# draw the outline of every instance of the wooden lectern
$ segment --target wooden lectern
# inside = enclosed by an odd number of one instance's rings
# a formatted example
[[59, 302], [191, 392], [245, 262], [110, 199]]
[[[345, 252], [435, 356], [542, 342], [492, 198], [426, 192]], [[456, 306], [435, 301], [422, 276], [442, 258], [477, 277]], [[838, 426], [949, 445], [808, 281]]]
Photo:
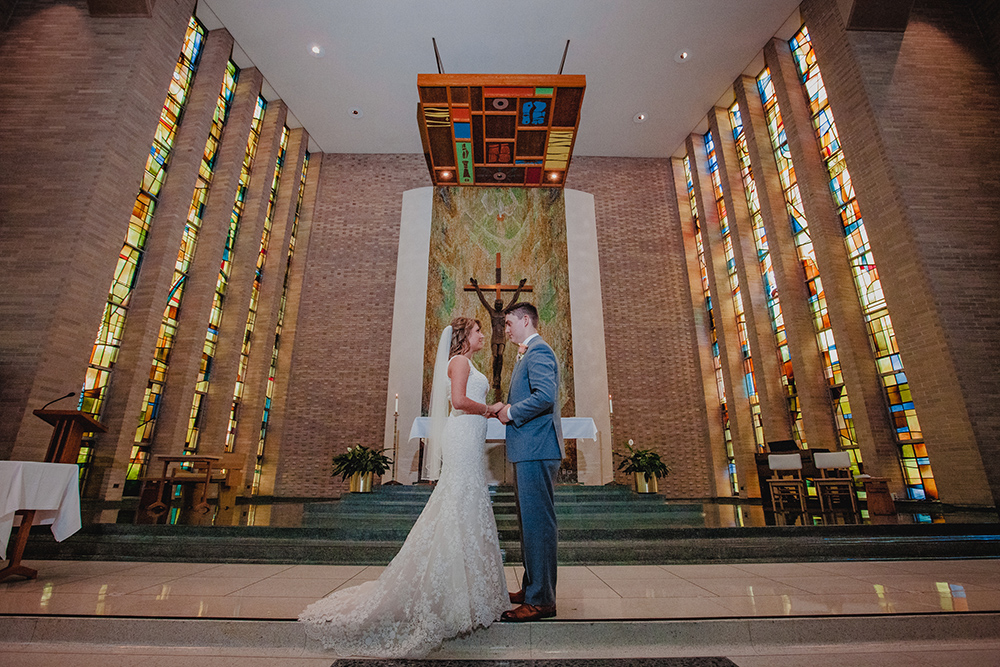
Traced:
[[[106, 432], [107, 428], [87, 414], [77, 410], [37, 409], [33, 413], [54, 427], [44, 462], [53, 463], [77, 464], [82, 442], [83, 433], [95, 431]], [[22, 517], [18, 533], [8, 548], [8, 566], [0, 570], [0, 581], [15, 575], [33, 579], [37, 578], [37, 570], [21, 565], [23, 553], [35, 515], [35, 509], [22, 509], [14, 512]]]
[[106, 432], [107, 428], [87, 414], [78, 410], [52, 409], [36, 409], [33, 413], [54, 427], [44, 462], [77, 464], [82, 441], [83, 432]]

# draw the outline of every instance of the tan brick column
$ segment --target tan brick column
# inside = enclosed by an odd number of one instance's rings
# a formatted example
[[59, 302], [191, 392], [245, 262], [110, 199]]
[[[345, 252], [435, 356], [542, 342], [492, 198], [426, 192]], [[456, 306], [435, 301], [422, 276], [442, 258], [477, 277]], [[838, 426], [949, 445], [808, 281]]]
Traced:
[[782, 382], [779, 361], [754, 239], [752, 223], [743, 186], [741, 172], [727, 109], [716, 107], [709, 112], [708, 121], [715, 142], [720, 178], [733, 247], [734, 257], [745, 312], [748, 340], [754, 365], [754, 371], [765, 441], [792, 439], [791, 420]]
[[695, 235], [695, 230], [682, 160], [678, 158], [672, 158], [672, 194], [677, 206], [685, 256], [694, 325], [694, 336], [700, 373], [700, 385], [704, 399], [707, 434], [706, 450], [711, 453], [711, 478], [714, 488], [713, 495], [722, 497], [731, 496], [732, 492], [728, 472], [728, 457], [726, 449], [721, 410], [709, 333], [710, 324], [702, 287], [700, 266]]
[[[296, 235], [296, 250], [289, 265], [285, 309], [274, 390], [261, 473], [259, 495], [274, 495], [277, 473], [285, 454], [284, 435], [288, 430], [287, 410], [289, 389], [291, 382], [293, 357], [295, 353], [299, 316], [308, 249], [310, 244], [324, 157], [323, 153], [311, 153], [309, 161], [306, 182]], [[321, 457], [315, 457], [313, 465], [320, 467], [324, 464]], [[263, 509], [258, 508], [258, 518]]]
[[1000, 142], [995, 141], [1000, 79], [968, 7], [957, 3], [923, 1], [914, 3], [906, 33], [846, 32], [835, 2], [809, 0], [802, 5], [863, 215], [941, 499], [946, 502], [977, 505], [1000, 504], [1000, 374], [1000, 290], [1000, 236], [997, 225], [1000, 196], [995, 174], [1000, 173]]
[[741, 490], [745, 487], [748, 497], [759, 497], [760, 493], [755, 460], [756, 450], [749, 399], [743, 379], [742, 348], [737, 334], [735, 309], [730, 287], [717, 206], [708, 168], [704, 137], [693, 133], [685, 140], [701, 225], [704, 255], [709, 277], [709, 287], [713, 305], [714, 321], [726, 390], [732, 442]]
[[[290, 131], [282, 177], [274, 212], [268, 260], [260, 288], [253, 346], [246, 377], [236, 434], [234, 451], [244, 458], [244, 477], [246, 486], [252, 483], [272, 356], [286, 270], [288, 266], [288, 250], [296, 212], [303, 162], [309, 137], [303, 128]], [[279, 449], [277, 440], [268, 438], [275, 451]], [[282, 345], [286, 344], [282, 328]]]
[[762, 105], [755, 80], [747, 76], [742, 76], [734, 82], [734, 91], [740, 108], [754, 180], [756, 185], [762, 220], [769, 243], [769, 250], [784, 321], [787, 340], [802, 416], [804, 436], [811, 446], [824, 449], [836, 449], [839, 441], [834, 419], [829, 384], [825, 377], [812, 316], [808, 304], [809, 294], [803, 269], [798, 257]]
[[[263, 78], [254, 67], [240, 72], [228, 120], [222, 135], [208, 199], [203, 212], [202, 225], [195, 254], [190, 266], [175, 341], [170, 355], [166, 381], [153, 438], [152, 453], [178, 453], [184, 446], [194, 390], [198, 376], [220, 268], [229, 228], [252, 121]], [[244, 252], [255, 252], [250, 243], [244, 243], [237, 248]]]
[[847, 255], [841, 222], [829, 190], [829, 177], [822, 162], [806, 101], [787, 42], [773, 38], [764, 48], [765, 60], [770, 69], [782, 117], [817, 260], [822, 277], [832, 329], [834, 333], [866, 473], [889, 478], [892, 490], [904, 497], [901, 468], [891, 420], [871, 350], [866, 323], [862, 314]]
[[201, 58], [170, 158], [166, 179], [161, 190], [136, 287], [131, 297], [121, 347], [113, 373], [102, 420], [110, 432], [98, 436], [95, 447], [94, 483], [89, 485], [104, 498], [113, 499], [120, 497], [148, 380], [151, 363], [181, 241], [222, 81], [233, 43], [227, 32], [219, 29], [206, 37]]
[[[276, 163], [280, 153], [280, 143], [288, 108], [281, 100], [269, 101], [263, 120], [255, 163], [245, 204], [235, 256], [228, 285], [224, 309], [208, 395], [203, 398], [198, 451], [220, 452], [225, 441], [248, 313], [261, 238], [265, 223]], [[254, 328], [251, 356], [260, 354], [260, 341], [274, 336]], [[278, 189], [298, 186], [297, 176], [290, 177], [283, 166]], [[268, 245], [268, 259], [263, 271], [273, 270], [275, 247], [272, 238]]]

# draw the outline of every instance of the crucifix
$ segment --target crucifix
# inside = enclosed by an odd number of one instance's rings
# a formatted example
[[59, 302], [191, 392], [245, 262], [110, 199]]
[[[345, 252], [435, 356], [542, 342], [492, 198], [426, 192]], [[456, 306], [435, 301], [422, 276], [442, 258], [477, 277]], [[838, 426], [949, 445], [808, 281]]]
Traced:
[[[522, 291], [532, 292], [533, 286], [525, 284], [527, 279], [521, 279], [517, 285], [509, 284], [502, 284], [501, 271], [501, 255], [498, 251], [496, 255], [496, 283], [491, 285], [479, 285], [475, 278], [470, 278], [470, 284], [465, 286], [465, 291], [475, 291], [490, 317], [492, 331], [491, 335], [492, 367], [493, 373], [492, 384], [494, 401], [502, 400], [501, 393], [501, 375], [503, 363], [503, 354], [505, 346], [505, 310], [517, 301], [519, 296]], [[482, 289], [495, 290], [495, 300], [492, 306], [487, 302]], [[513, 299], [504, 307], [502, 295], [505, 292], [514, 291]]]

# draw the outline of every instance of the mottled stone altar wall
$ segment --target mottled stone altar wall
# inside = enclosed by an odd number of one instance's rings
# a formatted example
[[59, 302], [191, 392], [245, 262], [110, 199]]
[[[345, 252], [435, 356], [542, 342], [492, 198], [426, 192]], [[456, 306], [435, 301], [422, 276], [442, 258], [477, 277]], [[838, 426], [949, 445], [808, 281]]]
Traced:
[[[515, 284], [525, 277], [533, 291], [521, 293], [517, 301], [533, 303], [539, 309], [539, 333], [553, 348], [560, 363], [562, 410], [565, 415], [574, 415], [571, 329], [565, 208], [562, 190], [517, 188], [452, 188], [435, 189], [428, 268], [428, 297], [426, 321], [423, 408], [428, 407], [435, 353], [441, 330], [459, 315], [480, 319], [489, 346], [492, 337], [490, 315], [474, 291], [465, 290], [471, 276], [483, 285], [496, 284], [496, 253], [501, 255], [502, 284]], [[508, 341], [504, 347], [500, 396], [493, 396], [491, 400], [505, 400], [517, 348]], [[476, 357], [477, 367], [493, 381], [492, 352], [487, 348]], [[496, 291], [483, 290], [489, 305], [495, 305]], [[513, 292], [503, 292], [504, 307], [512, 301]], [[497, 339], [504, 340], [502, 328], [496, 334]]]

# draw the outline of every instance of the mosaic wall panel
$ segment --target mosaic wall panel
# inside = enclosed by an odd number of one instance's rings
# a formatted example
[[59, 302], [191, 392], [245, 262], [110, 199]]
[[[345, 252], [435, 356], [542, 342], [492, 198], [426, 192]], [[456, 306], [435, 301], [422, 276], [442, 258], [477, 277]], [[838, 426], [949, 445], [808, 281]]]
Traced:
[[[552, 347], [560, 363], [562, 414], [570, 416], [575, 414], [565, 209], [563, 190], [528, 188], [435, 188], [431, 227], [425, 343], [424, 383], [422, 405], [425, 415], [428, 406], [434, 359], [441, 330], [456, 316], [470, 316], [480, 320], [488, 345], [473, 361], [492, 382], [492, 362], [489, 348], [492, 328], [490, 315], [474, 291], [466, 290], [471, 276], [482, 285], [496, 284], [496, 254], [501, 256], [502, 283], [515, 285], [524, 277], [534, 291], [522, 293], [518, 300], [533, 303], [539, 310], [539, 332]], [[517, 347], [506, 340], [501, 373], [501, 396], [492, 400], [505, 400], [509, 385], [509, 376], [515, 362]], [[487, 302], [493, 305], [496, 292], [482, 289]], [[512, 291], [502, 293], [504, 306], [510, 303], [513, 295]]]

